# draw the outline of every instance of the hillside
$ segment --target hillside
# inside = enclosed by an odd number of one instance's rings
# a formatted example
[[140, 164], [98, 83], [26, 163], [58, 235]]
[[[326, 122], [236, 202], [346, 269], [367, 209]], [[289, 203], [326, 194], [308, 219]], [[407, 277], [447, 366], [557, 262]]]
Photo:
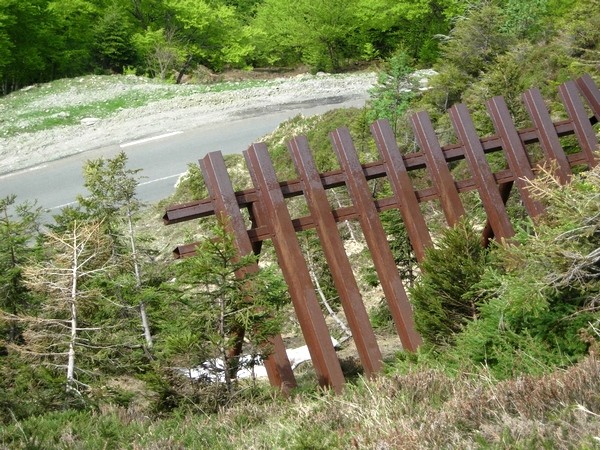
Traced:
[[[79, 65], [120, 69], [127, 52], [102, 60], [108, 42], [91, 45], [98, 36], [135, 36], [137, 53], [148, 56], [153, 48], [190, 49], [195, 81], [204, 73], [198, 62], [223, 67], [228, 64], [291, 64], [301, 61], [316, 67], [350, 68], [367, 59], [378, 65], [378, 75], [299, 75], [290, 79], [176, 86], [128, 76], [86, 76], [40, 84], [1, 98], [2, 154], [18, 167], [21, 152], [30, 159], [60, 156], [62, 141], [68, 152], [85, 150], [88, 141], [113, 143], [154, 133], [157, 126], [172, 128], [171, 117], [191, 126], [204, 113], [208, 121], [236, 110], [253, 115], [257, 102], [267, 109], [294, 101], [276, 88], [290, 85], [296, 99], [313, 90], [329, 98], [373, 88], [366, 107], [331, 111], [319, 117], [290, 119], [265, 138], [279, 181], [298, 176], [284, 142], [296, 133], [305, 133], [319, 172], [339, 169], [328, 133], [342, 125], [350, 131], [360, 160], [374, 169], [380, 157], [368, 128], [378, 118], [388, 119], [404, 161], [413, 166], [408, 183], [433, 198], [437, 189], [419, 158], [427, 159], [414, 135], [411, 118], [416, 111], [427, 111], [433, 131], [451, 159], [437, 167], [450, 172], [465, 210], [452, 219], [437, 200], [419, 204], [432, 240], [418, 262], [400, 213], [393, 207], [379, 214], [393, 259], [385, 263], [392, 277], [401, 276], [423, 344], [414, 352], [403, 350], [365, 239], [353, 218], [337, 228], [377, 338], [385, 344], [382, 370], [368, 379], [345, 332], [329, 310], [344, 324], [344, 309], [314, 228], [296, 234], [310, 273], [294, 302], [316, 295], [330, 335], [344, 342], [330, 366], [341, 369], [345, 383], [334, 393], [309, 362], [295, 368], [297, 386], [285, 392], [274, 391], [264, 379], [235, 379], [269, 354], [279, 334], [288, 349], [305, 343], [271, 240], [262, 242], [260, 262], [251, 254], [241, 257], [223, 224], [209, 218], [166, 227], [160, 221], [164, 205], [145, 210], [135, 195], [142, 174], [127, 166], [127, 153], [86, 162], [83, 179], [90, 195], [62, 212], [45, 229], [39, 226], [39, 211], [10, 196], [0, 198], [0, 449], [151, 449], [327, 449], [600, 448], [600, 166], [593, 150], [577, 160], [583, 136], [559, 135], [558, 144], [567, 156], [567, 176], [559, 177], [555, 165], [534, 165], [531, 180], [516, 183], [508, 199], [491, 199], [514, 232], [503, 239], [481, 239], [490, 212], [488, 195], [506, 189], [512, 172], [507, 149], [482, 156], [476, 165], [458, 159], [468, 144], [448, 109], [459, 102], [467, 105], [477, 134], [489, 145], [501, 128], [488, 112], [489, 99], [502, 95], [515, 126], [533, 137], [533, 119], [520, 94], [537, 86], [543, 99], [539, 108], [564, 130], [570, 126], [560, 86], [585, 74], [599, 85], [600, 0], [400, 1], [312, 2], [308, 0], [118, 2], [70, 15], [69, 2], [38, 0], [54, 8], [27, 49], [43, 48], [45, 33], [59, 25], [81, 39]], [[201, 171], [193, 163], [168, 202], [178, 203], [207, 197]], [[241, 155], [227, 155], [224, 162], [237, 191], [252, 184]], [[585, 101], [586, 142], [596, 146], [600, 135], [597, 104]], [[348, 210], [352, 203], [348, 188], [334, 181], [329, 206]], [[0, 63], [4, 91], [18, 89], [15, 59]], [[383, 201], [391, 195], [392, 183], [380, 177], [368, 183], [368, 196]], [[199, 241], [194, 256], [175, 261], [165, 256], [176, 243]], [[486, 166], [499, 176], [480, 191], [463, 189]], [[299, 194], [284, 204], [299, 224], [308, 213], [308, 202]], [[41, 18], [41, 9], [18, 9], [30, 3], [8, 2], [10, 17]], [[427, 89], [420, 89], [410, 75], [423, 66], [436, 71]], [[23, 36], [4, 17], [0, 10], [0, 43]], [[549, 158], [538, 143], [526, 141], [524, 156], [530, 163]], [[46, 64], [68, 60], [71, 39], [57, 44]], [[25, 60], [28, 77], [38, 74], [34, 58]], [[540, 214], [528, 213], [526, 195], [538, 203]], [[171, 24], [176, 21], [176, 38], [154, 24]], [[108, 20], [136, 11], [131, 22]], [[204, 45], [221, 41], [225, 44], [212, 53]], [[272, 183], [252, 198], [278, 190]], [[19, 55], [11, 48], [0, 47], [0, 54]], [[246, 356], [239, 359], [231, 350], [241, 348]], [[304, 13], [289, 17], [295, 5]], [[257, 226], [265, 216], [257, 207]], [[137, 59], [138, 69], [151, 61]], [[72, 3], [87, 8], [91, 1]]]
[[295, 105], [314, 105], [352, 100], [363, 101], [368, 97], [367, 91], [375, 81], [375, 74], [371, 72], [337, 75], [300, 73], [290, 77], [262, 80], [249, 78], [245, 81], [222, 82], [206, 85], [174, 85], [142, 77], [128, 76], [89, 76], [71, 80], [61, 80], [46, 84], [34, 85], [0, 99], [0, 174], [28, 167], [50, 159], [56, 159], [95, 148], [112, 145], [174, 130], [186, 130], [202, 124], [226, 121], [241, 117], [249, 117], [265, 111], [276, 111]]

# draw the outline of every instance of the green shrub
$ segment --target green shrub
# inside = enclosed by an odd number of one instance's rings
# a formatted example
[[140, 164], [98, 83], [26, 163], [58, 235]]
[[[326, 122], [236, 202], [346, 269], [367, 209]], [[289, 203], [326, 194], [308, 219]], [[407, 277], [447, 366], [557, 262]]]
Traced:
[[424, 260], [421, 265], [423, 273], [421, 277], [409, 291], [414, 310], [417, 329], [425, 341], [437, 345], [452, 343], [455, 335], [461, 331], [467, 322], [476, 318], [479, 313], [479, 297], [474, 288], [481, 278], [488, 260], [488, 251], [481, 246], [481, 239], [468, 220], [462, 220], [455, 227], [444, 230], [435, 248], [428, 249]]

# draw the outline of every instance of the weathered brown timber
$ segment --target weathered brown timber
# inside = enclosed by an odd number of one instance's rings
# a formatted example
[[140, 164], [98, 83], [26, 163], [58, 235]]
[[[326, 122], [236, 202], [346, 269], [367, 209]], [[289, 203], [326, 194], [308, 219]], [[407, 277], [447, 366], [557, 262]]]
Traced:
[[544, 210], [543, 206], [536, 200], [531, 197], [527, 185], [527, 180], [532, 180], [534, 176], [533, 170], [526, 150], [520, 139], [505, 101], [503, 97], [495, 97], [487, 102], [487, 107], [497, 132], [500, 136], [503, 144], [504, 151], [507, 157], [509, 167], [516, 178], [515, 182], [519, 191], [522, 200], [528, 213], [532, 217], [536, 217], [541, 214]]
[[522, 95], [525, 105], [532, 120], [537, 129], [539, 141], [547, 161], [556, 165], [555, 174], [562, 183], [567, 183], [572, 175], [571, 167], [561, 145], [557, 131], [546, 108], [545, 103], [538, 88], [532, 88]]
[[346, 183], [354, 204], [359, 212], [358, 217], [387, 301], [388, 306], [404, 348], [410, 351], [415, 351], [422, 341], [415, 329], [412, 310], [401, 280], [380, 219], [372, 200], [369, 188], [349, 133], [348, 128], [339, 128], [330, 135], [337, 158], [346, 175]]
[[577, 86], [580, 92], [586, 99], [594, 115], [593, 120], [591, 120], [592, 125], [600, 121], [600, 91], [595, 83], [589, 74], [585, 74], [576, 80]]
[[[542, 206], [528, 194], [527, 180], [535, 177], [539, 165], [553, 165], [560, 183], [568, 182], [574, 165], [595, 166], [598, 162], [598, 137], [594, 127], [600, 119], [600, 91], [590, 76], [586, 75], [576, 80], [560, 85], [559, 92], [569, 119], [553, 122], [538, 89], [530, 89], [521, 96], [534, 126], [517, 130], [502, 97], [493, 98], [486, 104], [497, 134], [480, 139], [465, 105], [454, 105], [449, 112], [459, 143], [441, 147], [429, 117], [424, 111], [414, 114], [411, 118], [415, 139], [421, 151], [402, 155], [387, 123], [379, 120], [370, 127], [382, 160], [361, 165], [347, 128], [340, 128], [331, 134], [333, 148], [341, 165], [340, 169], [321, 174], [317, 172], [305, 137], [296, 137], [287, 145], [301, 178], [278, 183], [265, 144], [255, 144], [244, 153], [255, 188], [233, 193], [222, 158], [212, 154], [202, 160], [204, 176], [212, 198], [168, 208], [163, 220], [168, 224], [224, 213], [232, 220], [241, 254], [259, 253], [262, 240], [272, 240], [306, 341], [309, 347], [320, 383], [341, 391], [344, 381], [316, 296], [309, 271], [294, 233], [316, 228], [366, 373], [371, 375], [380, 370], [381, 356], [335, 222], [357, 220], [360, 224], [404, 348], [413, 351], [421, 341], [414, 328], [411, 308], [392, 256], [378, 213], [395, 208], [400, 211], [416, 256], [420, 261], [432, 241], [418, 203], [439, 200], [448, 225], [454, 224], [466, 213], [459, 194], [477, 190], [487, 215], [487, 223], [483, 231], [482, 244], [486, 246], [491, 238], [510, 239], [514, 232], [505, 207], [513, 188], [532, 218], [544, 212]], [[352, 201], [350, 206], [331, 208], [325, 190], [346, 185]], [[292, 220], [283, 199], [303, 195], [311, 214]], [[367, 181], [387, 176], [393, 196], [376, 200], [371, 197]], [[423, 189], [414, 189], [409, 172], [426, 168], [433, 186]], [[472, 178], [454, 181], [449, 163], [463, 160], [467, 162]], [[493, 173], [486, 159], [486, 154], [503, 151], [508, 167]], [[565, 136], [575, 136], [580, 148], [578, 153], [566, 155], [559, 139]], [[544, 158], [533, 167], [526, 146], [539, 142]], [[195, 244], [178, 246], [175, 253], [178, 258], [194, 254]], [[252, 224], [247, 231], [239, 211], [248, 207]], [[280, 367], [279, 375], [270, 376], [273, 384], [285, 383]], [[281, 357], [283, 342], [275, 340]]]
[[449, 111], [452, 123], [457, 135], [465, 149], [466, 160], [475, 179], [482, 202], [492, 229], [496, 237], [502, 239], [510, 239], [514, 234], [514, 230], [510, 221], [489, 165], [486, 159], [482, 146], [467, 108], [464, 104], [456, 104]]
[[309, 271], [301, 251], [281, 189], [276, 177], [266, 146], [262, 144], [253, 144], [244, 154], [261, 206], [270, 220], [272, 239], [280, 266], [288, 288], [319, 382], [323, 386], [331, 386], [337, 393], [343, 389], [344, 377], [314, 290]]
[[574, 125], [574, 131], [576, 136], [585, 156], [588, 164], [591, 167], [597, 164], [597, 157], [595, 153], [598, 149], [598, 141], [594, 130], [587, 115], [583, 104], [578, 94], [575, 81], [569, 81], [559, 86], [559, 92], [568, 114]]
[[432, 241], [424, 218], [421, 212], [409, 175], [398, 147], [392, 130], [388, 121], [378, 120], [370, 127], [385, 166], [386, 172], [395, 196], [398, 201], [398, 206], [416, 257], [419, 262], [425, 257], [425, 249], [432, 245]]
[[435, 187], [448, 224], [452, 226], [464, 215], [465, 211], [459, 196], [457, 188], [450, 172], [446, 158], [433, 129], [433, 126], [429, 117], [424, 111], [411, 116], [412, 125], [417, 142], [425, 155], [427, 163], [427, 168]]
[[355, 278], [334, 218], [324, 189], [309, 148], [307, 139], [303, 136], [299, 136], [291, 140], [288, 145], [301, 180], [303, 189], [312, 217], [316, 224], [316, 228], [334, 283], [339, 294], [344, 311], [361, 361], [367, 375], [371, 377], [382, 369], [382, 356]]
[[[218, 152], [212, 152], [205, 156], [200, 162], [203, 175], [207, 181], [207, 185], [216, 214], [222, 217], [227, 230], [233, 236], [239, 258], [253, 253], [253, 247], [246, 231], [245, 223], [240, 210], [237, 206], [235, 195], [225, 164], [222, 154]], [[285, 393], [297, 385], [286, 351], [282, 338], [279, 334], [271, 338], [272, 354], [265, 360], [265, 365], [270, 382], [274, 386], [279, 386]], [[244, 279], [247, 274], [259, 271], [258, 264], [253, 264], [235, 274], [240, 279]], [[235, 356], [239, 356], [245, 330], [241, 329], [239, 333], [239, 344]]]

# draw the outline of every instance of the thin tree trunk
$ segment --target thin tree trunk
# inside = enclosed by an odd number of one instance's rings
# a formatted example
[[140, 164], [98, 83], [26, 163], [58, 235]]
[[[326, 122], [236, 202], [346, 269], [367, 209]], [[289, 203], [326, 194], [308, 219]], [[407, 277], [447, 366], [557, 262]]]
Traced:
[[139, 305], [140, 315], [146, 343], [148, 349], [152, 349], [153, 345], [153, 339], [150, 331], [150, 327], [146, 309], [145, 304], [142, 300]]
[[178, 74], [176, 81], [176, 84], [180, 84], [186, 72], [189, 68], [191, 64], [193, 58], [192, 55], [189, 55]]
[[75, 362], [75, 347], [77, 336], [77, 310], [76, 306], [77, 296], [78, 265], [77, 242], [77, 233], [74, 225], [73, 259], [72, 266], [71, 295], [70, 300], [71, 326], [68, 355], [66, 391], [71, 392], [75, 390], [74, 384], [75, 384], [74, 376]]
[[[127, 212], [127, 216], [131, 249], [132, 249], [132, 255], [134, 266], [134, 271], [136, 282], [136, 290], [140, 289], [142, 284], [141, 279], [141, 271], [137, 251], [134, 234], [132, 215], [131, 209], [128, 206]], [[144, 301], [140, 301], [139, 308], [140, 315], [144, 336], [148, 350], [153, 348], [153, 340]]]
[[219, 332], [221, 344], [220, 345], [220, 351], [223, 362], [224, 379], [225, 381], [227, 390], [229, 395], [233, 394], [232, 379], [230, 373], [230, 369], [228, 352], [225, 343], [227, 336], [225, 332], [225, 301], [222, 297], [219, 300], [220, 313], [219, 322]]
[[338, 318], [335, 312], [331, 307], [325, 296], [318, 279], [314, 271], [310, 269], [310, 274], [312, 278], [318, 293], [321, 299], [321, 301], [330, 315], [342, 330], [347, 337], [352, 336], [351, 332], [341, 319]]
[[317, 276], [314, 270], [314, 262], [311, 254], [309, 250], [307, 250], [307, 256], [309, 267], [309, 272], [314, 284], [323, 304], [330, 315], [342, 330], [347, 337], [353, 336], [351, 332], [348, 328], [337, 316], [335, 312], [331, 307], [324, 293]]
[[[357, 240], [354, 233], [350, 223], [347, 219], [344, 223], [346, 226], [349, 232], [351, 240], [355, 241], [356, 242]], [[339, 209], [343, 206], [339, 198], [335, 189], [331, 189], [331, 191], [338, 206]]]

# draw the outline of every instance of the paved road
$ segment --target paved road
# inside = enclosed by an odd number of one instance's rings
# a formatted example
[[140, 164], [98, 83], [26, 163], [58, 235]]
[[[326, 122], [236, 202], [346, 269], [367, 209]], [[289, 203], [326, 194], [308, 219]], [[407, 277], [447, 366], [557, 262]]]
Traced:
[[186, 171], [188, 163], [197, 161], [207, 153], [213, 151], [221, 151], [225, 154], [240, 153], [263, 136], [272, 131], [283, 121], [301, 113], [308, 116], [322, 113], [330, 109], [341, 107], [360, 106], [364, 105], [364, 100], [351, 100], [339, 98], [332, 100], [338, 102], [320, 106], [308, 105], [291, 105], [280, 111], [254, 111], [251, 117], [233, 119], [225, 123], [211, 124], [183, 132], [175, 130], [170, 133], [108, 147], [100, 148], [9, 174], [0, 176], [0, 197], [15, 193], [19, 202], [37, 200], [38, 204], [47, 211], [48, 216], [57, 213], [64, 206], [74, 202], [78, 194], [85, 194], [82, 176], [82, 167], [86, 160], [102, 157], [112, 157], [122, 150], [128, 154], [129, 167], [142, 169], [141, 173], [144, 177], [138, 191], [139, 198], [145, 202], [155, 202], [166, 197], [172, 193], [174, 184], [179, 176]]

